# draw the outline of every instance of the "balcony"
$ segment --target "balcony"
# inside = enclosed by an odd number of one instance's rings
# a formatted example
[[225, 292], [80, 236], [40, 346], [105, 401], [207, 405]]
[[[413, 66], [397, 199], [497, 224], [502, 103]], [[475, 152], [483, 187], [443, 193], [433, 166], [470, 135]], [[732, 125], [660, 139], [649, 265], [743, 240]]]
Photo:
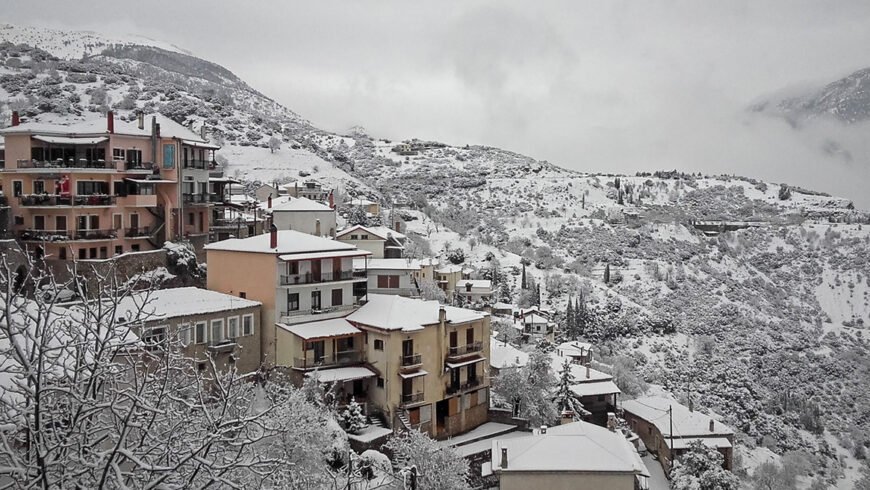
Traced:
[[285, 275], [280, 276], [280, 283], [282, 286], [293, 285], [300, 285], [349, 280], [356, 278], [355, 274], [351, 271], [341, 271], [339, 272], [323, 272], [319, 275], [310, 273], [301, 274]]
[[118, 197], [116, 204], [127, 207], [156, 207], [158, 202], [157, 195], [153, 194], [130, 194]]
[[76, 230], [74, 233], [74, 240], [95, 240], [112, 239], [117, 238], [117, 231], [112, 229], [105, 230], [88, 229], [90, 230]]
[[45, 230], [27, 229], [18, 231], [18, 238], [23, 241], [43, 241], [52, 242], [76, 240], [96, 240], [113, 239], [117, 237], [117, 232], [114, 230]]
[[208, 341], [207, 349], [211, 352], [216, 353], [232, 352], [237, 345], [235, 338], [227, 338], [229, 339], [213, 340]]
[[188, 159], [188, 160], [183, 161], [182, 167], [186, 169], [198, 169], [203, 170], [210, 169], [216, 166], [214, 162], [210, 160], [204, 160]]
[[22, 160], [17, 160], [17, 169], [90, 169], [99, 170], [116, 169], [117, 165], [115, 161], [77, 159], [66, 159], [68, 160], [59, 159], [51, 161], [26, 159]]
[[67, 206], [113, 206], [116, 201], [116, 197], [112, 195], [99, 194], [85, 195], [74, 195], [33, 194], [19, 196], [19, 204], [23, 207], [44, 207]]
[[475, 389], [482, 385], [482, 378], [476, 378], [468, 380], [464, 383], [459, 384], [449, 383], [445, 385], [445, 393], [448, 395], [452, 395], [464, 392]]
[[358, 305], [342, 305], [336, 306], [315, 309], [285, 311], [281, 313], [281, 323], [297, 323], [305, 321], [310, 321], [309, 316], [321, 316], [324, 318], [316, 318], [317, 320], [321, 319], [325, 319], [344, 314], [355, 309]]
[[415, 393], [403, 393], [401, 396], [400, 407], [406, 408], [414, 405], [422, 403], [424, 400], [424, 392], [417, 392]]
[[125, 169], [129, 171], [153, 171], [155, 165], [151, 162], [125, 162]]
[[359, 364], [365, 362], [365, 352], [358, 350], [345, 351], [335, 352], [329, 355], [324, 355], [317, 359], [312, 356], [307, 356], [303, 358], [294, 358], [293, 368], [303, 370], [354, 364]]
[[182, 195], [182, 201], [186, 204], [204, 204], [210, 202], [208, 194], [198, 194], [186, 193]]
[[236, 228], [240, 226], [246, 226], [247, 224], [246, 220], [238, 218], [232, 219], [219, 218], [210, 220], [210, 227], [214, 229], [215, 228]]
[[454, 358], [463, 357], [468, 355], [475, 354], [482, 352], [483, 347], [482, 342], [478, 341], [469, 344], [457, 346], [452, 346], [448, 348], [448, 358]]
[[396, 295], [406, 297], [418, 297], [421, 295], [418, 289], [414, 288], [368, 288], [368, 292], [374, 294]]
[[124, 236], [127, 238], [146, 238], [151, 236], [151, 232], [150, 227], [139, 227], [135, 228], [126, 228]]
[[422, 356], [419, 354], [411, 354], [409, 355], [404, 355], [400, 356], [400, 367], [403, 369], [415, 368], [422, 365]]

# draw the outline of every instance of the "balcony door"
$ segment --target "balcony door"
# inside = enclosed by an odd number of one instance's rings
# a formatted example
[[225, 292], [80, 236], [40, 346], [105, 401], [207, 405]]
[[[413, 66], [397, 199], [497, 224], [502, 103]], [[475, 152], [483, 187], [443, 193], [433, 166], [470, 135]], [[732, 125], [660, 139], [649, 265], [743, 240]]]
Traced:
[[408, 359], [409, 357], [414, 355], [414, 349], [413, 340], [404, 340], [402, 343], [402, 354], [404, 358]]
[[321, 260], [311, 260], [311, 266], [312, 282], [320, 282], [321, 278]]
[[468, 328], [466, 332], [466, 345], [472, 345], [474, 342], [474, 329], [472, 328]]
[[413, 378], [406, 378], [408, 379], [403, 379], [402, 384], [402, 392], [403, 398], [408, 399], [413, 393]]
[[449, 348], [454, 349], [458, 347], [458, 335], [456, 331], [451, 331], [449, 335]]
[[332, 269], [333, 275], [333, 280], [339, 280], [341, 277], [341, 270], [342, 272], [341, 265], [342, 261], [341, 258], [333, 258], [333, 265]]
[[320, 310], [322, 305], [321, 300], [321, 291], [311, 291], [311, 309], [316, 310]]
[[131, 213], [129, 217], [130, 221], [130, 228], [135, 231], [134, 232], [134, 233], [138, 231], [139, 225], [139, 214], [137, 213]]
[[450, 372], [450, 381], [451, 387], [454, 392], [459, 390], [460, 384], [460, 369], [451, 369]]

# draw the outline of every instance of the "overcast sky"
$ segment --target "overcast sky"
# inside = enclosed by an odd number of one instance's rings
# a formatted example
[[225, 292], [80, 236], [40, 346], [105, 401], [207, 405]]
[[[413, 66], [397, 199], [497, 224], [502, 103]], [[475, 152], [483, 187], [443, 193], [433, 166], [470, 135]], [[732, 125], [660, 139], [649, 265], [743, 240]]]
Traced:
[[[4, 21], [52, 27], [132, 32], [167, 41], [229, 68], [251, 85], [326, 129], [342, 132], [359, 124], [374, 136], [401, 139], [412, 137], [498, 146], [579, 170], [629, 172], [667, 168], [716, 173], [734, 173], [803, 185], [844, 195], [870, 208], [868, 127], [846, 129], [835, 125], [817, 125], [797, 131], [777, 119], [748, 114], [744, 109], [759, 97], [787, 88], [825, 83], [870, 64], [870, 1], [823, 2], [794, 0], [664, 1], [464, 2], [350, 1], [345, 2], [231, 1], [28, 1], [4, 6]], [[820, 148], [831, 137], [851, 150], [852, 159], [826, 156]]]

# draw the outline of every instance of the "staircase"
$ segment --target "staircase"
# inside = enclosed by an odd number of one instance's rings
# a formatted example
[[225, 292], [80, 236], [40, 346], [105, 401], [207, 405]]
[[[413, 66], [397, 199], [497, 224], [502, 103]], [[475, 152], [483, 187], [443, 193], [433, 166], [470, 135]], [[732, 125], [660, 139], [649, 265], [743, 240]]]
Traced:
[[409, 416], [407, 411], [399, 408], [396, 412], [396, 416], [402, 425], [401, 430], [411, 430], [412, 426], [410, 422]]
[[382, 428], [389, 428], [384, 421], [381, 414], [370, 414], [367, 421], [370, 426]]

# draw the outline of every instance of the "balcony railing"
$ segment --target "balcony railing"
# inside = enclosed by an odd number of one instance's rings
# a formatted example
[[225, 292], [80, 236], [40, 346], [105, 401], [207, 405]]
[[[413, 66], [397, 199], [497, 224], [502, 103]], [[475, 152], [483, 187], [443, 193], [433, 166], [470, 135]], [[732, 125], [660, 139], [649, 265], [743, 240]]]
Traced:
[[116, 204], [116, 196], [103, 194], [81, 195], [32, 194], [19, 196], [19, 202], [21, 206], [29, 207], [56, 206], [110, 206]]
[[68, 159], [66, 160], [60, 159], [48, 161], [43, 160], [19, 159], [17, 162], [17, 168], [22, 169], [37, 169], [41, 168], [56, 169], [70, 169], [74, 168], [95, 169], [113, 169], [117, 166], [115, 161], [78, 159]]
[[192, 169], [199, 169], [203, 170], [212, 168], [215, 164], [210, 160], [205, 160], [190, 159], [183, 161], [183, 168]]
[[400, 356], [400, 366], [405, 367], [414, 366], [422, 364], [422, 356], [419, 354], [412, 354], [410, 355], [404, 355]]
[[47, 241], [51, 242], [58, 241], [81, 240], [89, 240], [112, 239], [117, 237], [117, 232], [114, 230], [45, 230], [27, 229], [18, 231], [18, 238], [23, 241]]
[[374, 294], [378, 294], [395, 295], [407, 297], [416, 297], [420, 296], [420, 291], [415, 288], [368, 288], [368, 292]]
[[153, 170], [155, 166], [154, 166], [153, 162], [125, 162], [125, 168], [132, 171], [139, 170]]
[[464, 383], [457, 384], [449, 383], [445, 385], [445, 392], [449, 395], [467, 391], [476, 388], [482, 384], [482, 378], [474, 378], [468, 380]]
[[340, 365], [357, 364], [365, 361], [364, 351], [352, 350], [350, 351], [342, 351], [333, 353], [329, 355], [325, 355], [317, 359], [312, 357], [298, 358], [294, 358], [293, 367], [297, 369], [310, 369]]
[[184, 203], [189, 203], [194, 204], [201, 203], [205, 203], [209, 202], [209, 194], [197, 194], [185, 193], [181, 195]]
[[353, 279], [355, 277], [352, 271], [342, 271], [338, 272], [323, 272], [319, 275], [310, 273], [289, 275], [283, 275], [280, 277], [281, 285], [310, 284], [317, 283], [330, 282]]
[[298, 310], [294, 310], [282, 312], [282, 316], [287, 317], [294, 317], [310, 315], [315, 315], [332, 313], [336, 312], [349, 311], [355, 308], [355, 305], [342, 305], [338, 306], [327, 307], [316, 309]]
[[107, 229], [99, 230], [96, 229], [92, 230], [76, 230], [74, 236], [76, 240], [87, 240], [110, 239], [116, 238], [117, 234], [116, 230], [111, 229]]
[[237, 218], [235, 219], [230, 219], [221, 218], [210, 220], [210, 228], [221, 228], [230, 227], [234, 228], [242, 225], [246, 225], [246, 220]]
[[232, 338], [226, 338], [228, 339], [212, 340], [208, 341], [207, 347], [209, 351], [218, 353], [223, 352], [229, 352], [234, 350], [237, 344], [236, 339]]
[[401, 406], [406, 406], [415, 404], [423, 402], [424, 398], [424, 392], [417, 392], [415, 393], [403, 393], [401, 396]]
[[478, 341], [469, 344], [457, 346], [453, 346], [449, 347], [448, 352], [448, 356], [461, 356], [469, 354], [481, 352], [482, 350], [482, 342]]
[[147, 237], [151, 235], [150, 227], [137, 227], [135, 228], [127, 228], [125, 231], [125, 237], [132, 238], [143, 237]]

